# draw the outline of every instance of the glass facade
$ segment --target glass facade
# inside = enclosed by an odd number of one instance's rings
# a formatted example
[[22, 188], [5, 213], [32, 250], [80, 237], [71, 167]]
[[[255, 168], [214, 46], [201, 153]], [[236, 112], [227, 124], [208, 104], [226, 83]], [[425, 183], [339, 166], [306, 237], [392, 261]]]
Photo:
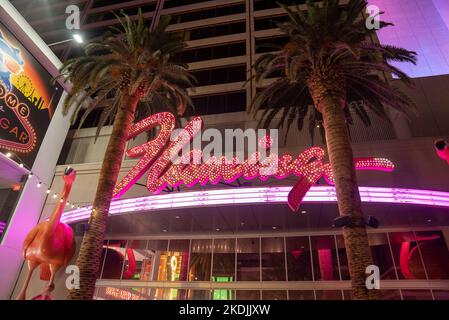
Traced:
[[[107, 240], [104, 245], [103, 266], [97, 285], [96, 299], [117, 299], [218, 300], [332, 300], [353, 299], [349, 286], [349, 270], [343, 236], [339, 234], [298, 235], [201, 239], [133, 240]], [[380, 288], [380, 298], [387, 300], [417, 300], [448, 299], [449, 290], [443, 290], [439, 287], [422, 287], [423, 280], [449, 280], [449, 253], [444, 236], [440, 230], [433, 231], [379, 232], [369, 234], [369, 242], [374, 262], [379, 267], [381, 280], [389, 281], [388, 288]], [[394, 280], [417, 281], [419, 285], [407, 286], [407, 282], [394, 282]], [[264, 289], [264, 284], [270, 284], [268, 289]], [[318, 291], [315, 284], [320, 283]]]

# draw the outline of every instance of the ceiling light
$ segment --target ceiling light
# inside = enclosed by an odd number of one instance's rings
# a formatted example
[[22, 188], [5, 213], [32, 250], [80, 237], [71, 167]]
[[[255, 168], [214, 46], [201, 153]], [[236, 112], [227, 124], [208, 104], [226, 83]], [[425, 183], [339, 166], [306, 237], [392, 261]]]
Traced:
[[11, 158], [12, 156], [12, 155], [9, 151], [7, 154], [6, 152], [6, 157]]
[[79, 34], [73, 34], [73, 39], [78, 43], [83, 43], [83, 39], [81, 35]]

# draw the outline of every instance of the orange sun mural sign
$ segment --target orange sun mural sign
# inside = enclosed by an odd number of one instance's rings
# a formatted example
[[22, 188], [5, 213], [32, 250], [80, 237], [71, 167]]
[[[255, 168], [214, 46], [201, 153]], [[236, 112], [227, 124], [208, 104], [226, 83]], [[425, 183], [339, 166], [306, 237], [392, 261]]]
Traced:
[[18, 154], [25, 164], [31, 167], [37, 154], [37, 152], [49, 126], [54, 111], [62, 93], [62, 87], [52, 82], [52, 77], [21, 43], [10, 33], [4, 25], [0, 23], [0, 151], [7, 150]]

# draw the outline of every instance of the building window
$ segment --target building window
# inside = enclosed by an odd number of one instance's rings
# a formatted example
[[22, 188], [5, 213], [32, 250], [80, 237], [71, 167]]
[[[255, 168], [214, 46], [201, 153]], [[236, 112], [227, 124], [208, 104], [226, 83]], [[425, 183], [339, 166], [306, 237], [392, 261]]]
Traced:
[[401, 290], [403, 298], [403, 300], [433, 300], [432, 294], [430, 290]]
[[235, 270], [236, 256], [235, 245], [236, 239], [215, 239], [213, 246], [213, 259], [212, 280], [215, 282], [230, 282], [235, 281]]
[[169, 250], [165, 260], [166, 278], [167, 281], [187, 281], [187, 275], [189, 255], [190, 240], [170, 240], [169, 245]]
[[289, 290], [288, 292], [288, 296], [289, 300], [315, 300], [314, 291], [312, 290]]
[[208, 9], [204, 10], [200, 10], [173, 15], [172, 16], [171, 24], [174, 24], [188, 22], [217, 17], [231, 15], [245, 12], [245, 4], [236, 4], [238, 5], [227, 6]]
[[429, 232], [416, 232], [416, 237], [420, 250], [428, 278], [429, 279], [449, 279], [449, 252], [447, 247], [445, 241], [443, 234], [439, 231], [431, 231]]
[[380, 274], [381, 280], [396, 280], [397, 278], [389, 244], [387, 234], [383, 233], [376, 233], [372, 234], [368, 234], [368, 238], [374, 265], [378, 266], [380, 270]]
[[216, 59], [238, 56], [242, 56], [246, 54], [246, 44], [243, 42], [237, 42], [237, 43], [215, 46], [210, 46], [202, 48], [197, 49], [185, 50], [179, 54], [179, 60], [186, 63]]
[[237, 290], [236, 293], [236, 300], [259, 300], [261, 299], [261, 295], [259, 290]]
[[197, 87], [211, 85], [244, 81], [246, 80], [246, 65], [241, 65], [239, 66], [234, 66], [222, 68], [218, 68], [209, 70], [204, 70], [192, 72], [197, 81]]
[[189, 281], [210, 281], [211, 279], [212, 248], [212, 240], [192, 240], [191, 249], [190, 261], [189, 274]]
[[211, 1], [209, 0], [168, 0], [164, 2], [164, 8], [170, 8], [188, 5], [204, 2]]
[[127, 240], [109, 240], [108, 245], [103, 247], [102, 262], [104, 258], [104, 264], [101, 276], [104, 279], [120, 279], [122, 274], [124, 264]]
[[285, 290], [262, 290], [262, 300], [287, 300], [287, 291]]
[[201, 39], [215, 37], [223, 36], [232, 34], [245, 33], [245, 22], [238, 22], [236, 23], [232, 23], [201, 28], [183, 31], [183, 37], [184, 41], [198, 40]]
[[315, 290], [316, 300], [341, 300], [343, 299], [342, 292], [341, 290]]
[[391, 246], [395, 265], [399, 279], [405, 279], [409, 280], [420, 279], [426, 279], [426, 275], [421, 256], [420, 249], [416, 240], [415, 234], [412, 232], [398, 232], [394, 233], [390, 233], [389, 236]]
[[152, 258], [151, 252], [147, 250], [147, 240], [128, 240], [127, 247], [125, 253], [125, 261], [122, 273], [122, 279], [127, 280], [143, 280], [146, 267], [148, 268], [147, 264]]
[[311, 237], [312, 249], [313, 262], [314, 276], [314, 280], [317, 281], [323, 280], [324, 281], [340, 280], [339, 274], [338, 263], [335, 247], [335, 240], [334, 236], [315, 236]]
[[271, 52], [280, 51], [278, 50], [290, 40], [287, 36], [280, 36], [282, 37], [261, 38], [255, 40], [255, 53], [257, 54]]
[[235, 92], [229, 93], [195, 97], [192, 98], [195, 109], [193, 110], [189, 110], [185, 113], [189, 116], [194, 115], [204, 115], [224, 113], [233, 112], [240, 112], [246, 110], [246, 91]]
[[310, 254], [309, 237], [287, 237], [286, 240], [286, 247], [288, 278], [289, 281], [313, 281], [312, 273], [311, 258]]
[[260, 281], [260, 245], [259, 238], [251, 238], [247, 239], [237, 239], [237, 281]]
[[261, 18], [255, 19], [254, 24], [255, 31], [270, 29], [278, 28], [278, 23], [289, 21], [289, 17], [285, 15], [282, 16], [266, 18]]
[[275, 8], [279, 8], [279, 6], [278, 2], [283, 4], [290, 5], [299, 4], [297, 5], [304, 4], [306, 0], [254, 0], [254, 10], [262, 10]]
[[282, 237], [275, 238], [261, 238], [261, 245], [262, 253], [261, 257], [262, 263], [262, 281], [285, 281], [286, 279], [285, 257], [284, 238]]

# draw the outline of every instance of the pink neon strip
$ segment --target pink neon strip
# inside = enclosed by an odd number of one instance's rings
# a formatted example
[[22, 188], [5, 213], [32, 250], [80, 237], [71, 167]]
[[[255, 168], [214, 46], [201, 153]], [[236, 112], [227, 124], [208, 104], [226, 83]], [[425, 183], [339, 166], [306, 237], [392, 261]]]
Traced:
[[[223, 206], [241, 204], [287, 203], [287, 195], [292, 187], [266, 187], [244, 188], [209, 190], [185, 192], [118, 200], [112, 202], [110, 208], [110, 215], [116, 215], [134, 212], [141, 212], [168, 209], [210, 206]], [[362, 202], [377, 203], [421, 205], [435, 207], [444, 207], [449, 208], [449, 192], [394, 188], [360, 187], [360, 191]], [[336, 197], [335, 188], [331, 186], [313, 186], [302, 201], [311, 203], [328, 202], [336, 202]], [[91, 205], [83, 208], [67, 211], [63, 215], [61, 220], [66, 223], [70, 223], [87, 220], [91, 211]]]

